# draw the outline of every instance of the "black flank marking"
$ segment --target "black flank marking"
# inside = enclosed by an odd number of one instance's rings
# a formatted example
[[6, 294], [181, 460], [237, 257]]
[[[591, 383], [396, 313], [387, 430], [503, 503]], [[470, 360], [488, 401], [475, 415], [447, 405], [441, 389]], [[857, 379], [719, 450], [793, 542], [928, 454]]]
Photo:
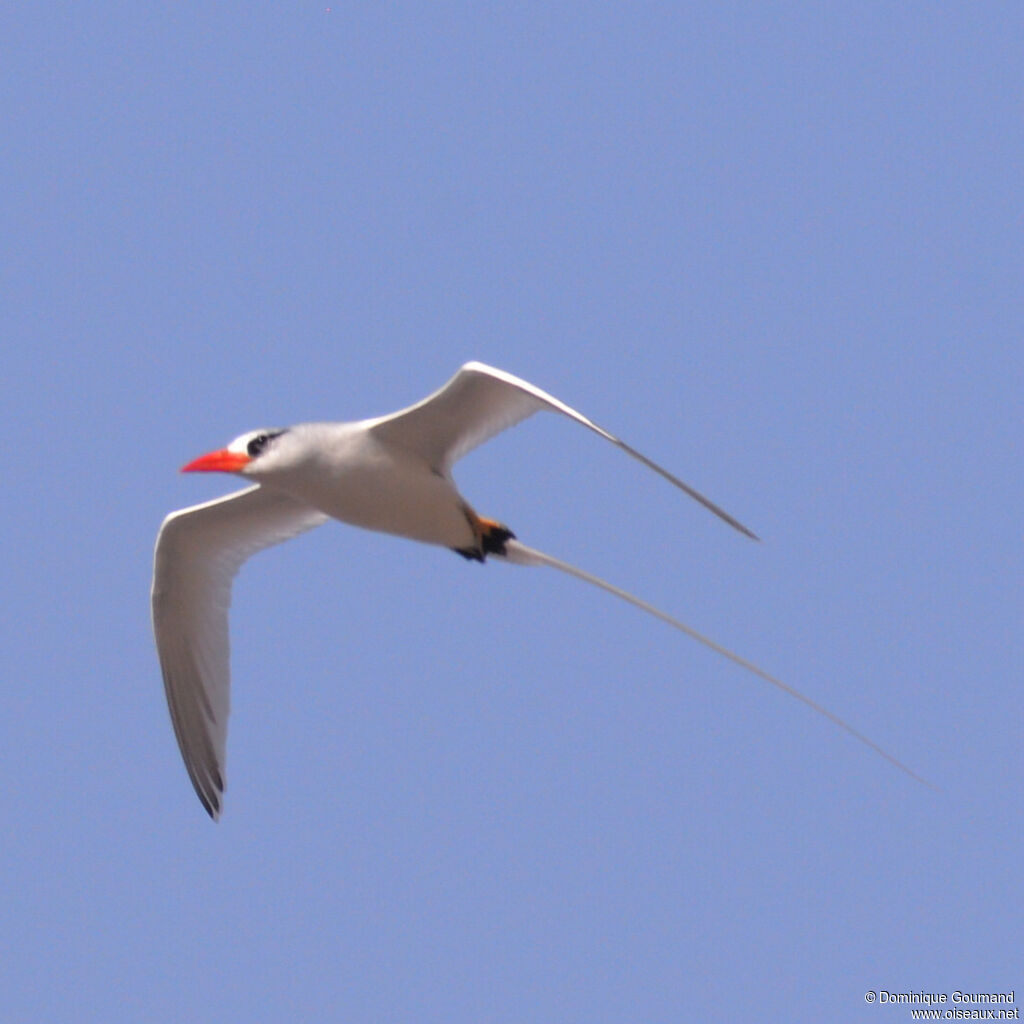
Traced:
[[515, 539], [515, 534], [508, 528], [502, 525], [489, 529], [481, 538], [484, 555], [490, 554], [505, 555], [506, 542], [511, 539]]

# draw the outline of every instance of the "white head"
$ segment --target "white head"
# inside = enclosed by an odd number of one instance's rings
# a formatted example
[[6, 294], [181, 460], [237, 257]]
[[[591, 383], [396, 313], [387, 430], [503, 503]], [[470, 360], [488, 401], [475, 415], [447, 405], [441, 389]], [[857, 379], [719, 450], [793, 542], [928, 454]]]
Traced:
[[203, 455], [182, 467], [182, 472], [228, 472], [244, 475], [256, 475], [261, 471], [273, 468], [274, 454], [280, 452], [279, 439], [287, 435], [289, 430], [282, 428], [265, 428], [251, 431], [237, 437], [226, 447]]

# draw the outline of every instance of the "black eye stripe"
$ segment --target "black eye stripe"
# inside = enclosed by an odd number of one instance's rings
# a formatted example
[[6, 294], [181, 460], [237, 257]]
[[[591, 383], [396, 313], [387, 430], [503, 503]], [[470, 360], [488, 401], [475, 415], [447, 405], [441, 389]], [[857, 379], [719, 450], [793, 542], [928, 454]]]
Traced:
[[274, 431], [261, 433], [249, 441], [246, 446], [247, 454], [253, 459], [262, 452], [270, 441], [284, 433], [284, 431]]

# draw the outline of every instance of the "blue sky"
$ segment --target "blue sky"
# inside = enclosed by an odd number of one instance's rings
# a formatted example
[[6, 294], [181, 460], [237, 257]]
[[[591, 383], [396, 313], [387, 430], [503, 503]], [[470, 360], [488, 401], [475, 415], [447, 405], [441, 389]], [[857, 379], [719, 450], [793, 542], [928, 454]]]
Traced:
[[[21, 5], [4, 12], [2, 249], [3, 567], [4, 934], [0, 978], [6, 1021], [478, 1021], [906, 1020], [907, 1009], [864, 1003], [864, 991], [1022, 991], [1021, 538], [1021, 8], [1015, 4], [323, 4]], [[931, 793], [795, 702], [634, 609], [551, 572], [467, 564], [449, 553], [333, 524], [251, 561], [237, 580], [232, 620], [234, 685], [225, 816], [212, 825], [189, 787], [167, 716], [147, 615], [153, 538], [166, 512], [227, 491], [233, 481], [179, 476], [182, 463], [254, 426], [378, 415], [422, 398], [468, 359], [485, 360], [547, 388], [707, 493], [764, 538], [750, 543], [599, 439], [555, 416], [535, 417], [460, 463], [456, 478], [479, 512], [508, 521], [523, 540], [628, 587], [806, 691], [935, 783]]]

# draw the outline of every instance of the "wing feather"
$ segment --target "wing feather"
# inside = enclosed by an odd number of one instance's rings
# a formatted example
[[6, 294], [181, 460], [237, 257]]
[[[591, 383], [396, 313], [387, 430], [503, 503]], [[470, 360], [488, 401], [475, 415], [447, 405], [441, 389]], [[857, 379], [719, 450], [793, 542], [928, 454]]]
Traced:
[[219, 816], [223, 791], [230, 680], [228, 615], [232, 581], [243, 562], [261, 549], [282, 542], [325, 521], [328, 517], [282, 493], [256, 486], [195, 506], [171, 513], [163, 522], [156, 542], [152, 591], [152, 618], [169, 710], [182, 757], [200, 801], [214, 820]]
[[654, 471], [734, 528], [756, 540], [756, 535], [712, 501], [656, 463], [580, 413], [541, 389], [509, 373], [478, 362], [468, 362], [441, 389], [411, 407], [370, 422], [370, 431], [389, 443], [400, 445], [422, 456], [439, 472], [447, 474], [455, 462], [493, 436], [541, 410], [558, 412], [593, 431]]

